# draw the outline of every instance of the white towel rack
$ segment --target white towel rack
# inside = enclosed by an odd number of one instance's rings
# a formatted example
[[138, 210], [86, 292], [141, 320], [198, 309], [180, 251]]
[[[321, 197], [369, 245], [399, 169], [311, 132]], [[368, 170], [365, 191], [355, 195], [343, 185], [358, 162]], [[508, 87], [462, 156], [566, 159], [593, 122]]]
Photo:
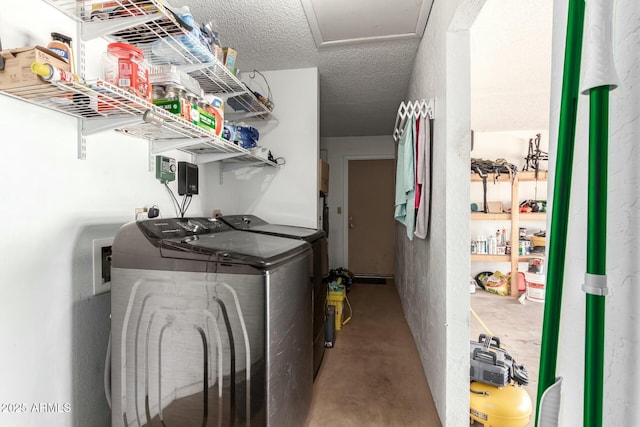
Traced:
[[399, 106], [395, 122], [393, 134], [393, 138], [397, 142], [405, 125], [407, 119], [414, 118], [425, 118], [434, 119], [435, 103], [434, 97], [429, 99], [423, 99], [414, 101], [402, 102]]

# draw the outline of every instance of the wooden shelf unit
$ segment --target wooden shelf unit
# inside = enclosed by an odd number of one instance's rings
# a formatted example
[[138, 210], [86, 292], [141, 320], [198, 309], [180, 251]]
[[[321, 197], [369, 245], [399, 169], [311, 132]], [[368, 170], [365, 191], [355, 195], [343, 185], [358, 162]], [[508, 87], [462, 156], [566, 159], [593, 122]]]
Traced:
[[[528, 262], [530, 257], [536, 255], [534, 254], [523, 256], [519, 256], [519, 235], [520, 221], [546, 221], [546, 212], [526, 213], [519, 213], [519, 183], [526, 181], [546, 181], [548, 175], [546, 171], [538, 171], [537, 180], [535, 172], [518, 172], [512, 177], [507, 174], [503, 173], [496, 177], [491, 175], [487, 179], [488, 182], [502, 182], [511, 183], [511, 199], [510, 212], [500, 213], [471, 212], [470, 217], [471, 220], [508, 220], [511, 224], [511, 231], [510, 238], [512, 253], [508, 255], [497, 255], [475, 254], [471, 254], [471, 261], [488, 262], [510, 262], [511, 266], [511, 276], [517, 278], [519, 269], [519, 262]], [[480, 175], [476, 173], [471, 173], [471, 182], [482, 182]], [[518, 297], [518, 286], [511, 286], [511, 296]]]

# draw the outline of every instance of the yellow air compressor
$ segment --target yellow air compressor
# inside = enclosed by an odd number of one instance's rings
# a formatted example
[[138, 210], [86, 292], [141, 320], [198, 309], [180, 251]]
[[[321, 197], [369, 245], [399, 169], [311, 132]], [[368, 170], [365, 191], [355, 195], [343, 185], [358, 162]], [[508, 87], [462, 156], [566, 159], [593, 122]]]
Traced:
[[479, 423], [484, 427], [524, 427], [529, 423], [532, 411], [532, 404], [531, 399], [526, 391], [523, 387], [512, 382], [506, 386], [500, 387], [479, 382], [473, 381], [470, 384], [470, 419]]

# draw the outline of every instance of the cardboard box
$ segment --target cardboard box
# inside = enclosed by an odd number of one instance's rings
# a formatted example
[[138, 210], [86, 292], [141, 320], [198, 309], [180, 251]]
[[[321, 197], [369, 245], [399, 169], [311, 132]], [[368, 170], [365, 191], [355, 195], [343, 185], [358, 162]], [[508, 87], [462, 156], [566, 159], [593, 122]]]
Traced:
[[235, 67], [237, 52], [233, 49], [229, 47], [223, 47], [224, 59], [224, 64], [229, 70], [233, 71]]
[[153, 104], [171, 113], [179, 115], [181, 114], [181, 105], [179, 100], [156, 99], [157, 100], [153, 100]]
[[169, 112], [180, 116], [184, 119], [210, 132], [214, 133], [218, 126], [222, 126], [222, 123], [218, 123], [215, 117], [199, 106], [194, 107], [190, 102], [182, 105], [180, 100], [154, 100], [153, 104]]
[[37, 75], [31, 71], [31, 63], [36, 62], [47, 63], [66, 71], [70, 71], [70, 65], [53, 52], [46, 48], [41, 46], [32, 46], [2, 51], [0, 54], [5, 60], [5, 66], [4, 70], [0, 71], [0, 90], [10, 89], [38, 85], [49, 85], [50, 83], [42, 79]]
[[197, 115], [192, 113], [193, 114], [192, 119], [192, 123], [196, 124], [196, 125], [213, 133], [215, 133], [216, 128], [222, 124], [217, 123], [215, 117], [214, 117], [201, 107], [197, 107]]
[[215, 57], [216, 59], [222, 63], [224, 63], [224, 59], [225, 55], [222, 47], [221, 47], [217, 45], [212, 45], [211, 48], [212, 53]]
[[487, 204], [487, 212], [490, 213], [503, 213], [503, 205], [501, 201], [488, 201]]
[[319, 191], [324, 195], [328, 195], [329, 187], [329, 164], [323, 160], [319, 160], [319, 179], [320, 187]]

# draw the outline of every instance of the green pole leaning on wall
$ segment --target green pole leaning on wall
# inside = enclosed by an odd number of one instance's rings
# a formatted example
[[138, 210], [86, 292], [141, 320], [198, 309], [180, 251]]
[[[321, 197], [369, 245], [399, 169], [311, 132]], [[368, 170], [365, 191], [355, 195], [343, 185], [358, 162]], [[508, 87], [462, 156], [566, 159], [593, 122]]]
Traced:
[[617, 87], [618, 81], [613, 61], [612, 22], [613, 0], [586, 0], [587, 11], [585, 71], [581, 92], [590, 96], [589, 131], [588, 219], [587, 224], [587, 262], [585, 282], [582, 288], [586, 294], [584, 394], [583, 425], [590, 427], [602, 427], [603, 409], [603, 379], [605, 336], [605, 297], [608, 293], [606, 271], [608, 142], [609, 91]]
[[571, 182], [579, 90], [580, 69], [585, 8], [584, 0], [569, 0], [563, 72], [563, 78], [556, 159], [551, 223], [543, 325], [537, 397], [536, 426], [557, 426], [559, 408], [561, 379], [556, 379], [556, 368], [561, 305], [569, 212]]
[[[602, 427], [603, 403], [604, 331], [605, 305], [604, 296], [608, 294], [606, 279], [606, 244], [608, 129], [608, 92], [617, 86], [617, 77], [613, 63], [612, 40], [612, 0], [587, 0], [586, 5], [587, 14], [585, 72], [582, 92], [590, 96], [587, 262], [585, 282], [582, 288], [586, 294], [584, 398], [583, 425], [590, 427]], [[549, 262], [541, 354], [536, 421], [537, 426], [558, 426], [558, 421], [561, 378], [554, 378], [556, 365], [565, 250], [558, 245], [565, 245], [568, 220], [568, 211], [577, 103], [574, 90], [580, 71], [580, 47], [584, 17], [583, 0], [570, 0], [558, 146], [549, 256]], [[567, 199], [558, 206], [557, 201], [564, 195]]]

